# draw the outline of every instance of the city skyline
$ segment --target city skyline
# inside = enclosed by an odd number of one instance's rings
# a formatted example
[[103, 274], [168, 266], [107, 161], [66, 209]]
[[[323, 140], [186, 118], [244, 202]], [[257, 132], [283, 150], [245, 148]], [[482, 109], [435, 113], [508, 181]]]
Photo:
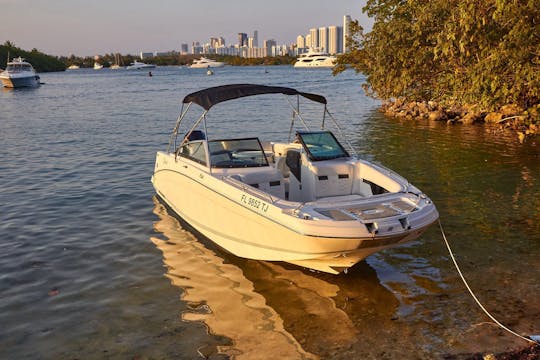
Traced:
[[69, 55], [88, 56], [115, 52], [137, 54], [142, 51], [180, 51], [181, 44], [198, 41], [202, 43], [209, 42], [211, 38], [223, 37], [228, 45], [236, 43], [238, 33], [247, 33], [251, 38], [253, 31], [258, 30], [258, 46], [265, 40], [273, 39], [279, 44], [294, 44], [298, 35], [313, 27], [339, 25], [343, 14], [350, 14], [353, 19], [357, 19], [368, 29], [373, 22], [360, 10], [365, 4], [365, 0], [343, 0], [338, 6], [319, 0], [310, 0], [309, 5], [278, 0], [265, 4], [232, 0], [225, 3], [181, 5], [172, 0], [162, 0], [159, 5], [137, 4], [121, 0], [110, 3], [98, 0], [90, 4], [79, 0], [56, 0], [52, 2], [33, 0], [0, 0], [5, 16], [0, 24], [0, 42], [10, 41], [20, 48], [35, 49], [54, 55]]

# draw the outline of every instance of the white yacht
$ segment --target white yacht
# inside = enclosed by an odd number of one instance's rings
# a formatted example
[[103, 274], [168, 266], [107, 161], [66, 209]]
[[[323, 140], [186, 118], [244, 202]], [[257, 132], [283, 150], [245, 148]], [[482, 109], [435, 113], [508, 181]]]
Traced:
[[131, 70], [150, 69], [152, 69], [156, 67], [154, 64], [147, 64], [143, 62], [140, 62], [136, 60], [128, 66], [127, 65], [126, 69]]
[[[326, 100], [323, 96], [298, 91], [292, 88], [246, 84], [235, 84], [208, 88], [185, 96], [179, 117], [171, 135], [167, 151], [157, 152], [152, 182], [159, 199], [178, 216], [202, 234], [236, 256], [259, 260], [287, 262], [308, 268], [335, 274], [345, 271], [372, 253], [416, 239], [439, 217], [436, 207], [427, 196], [401, 176], [382, 166], [357, 158], [352, 147], [348, 150], [325, 125], [331, 124], [340, 132], [339, 126], [326, 107]], [[220, 102], [261, 94], [281, 94], [298, 97], [295, 101], [287, 101], [293, 109], [292, 124], [283, 126], [285, 134], [289, 131], [289, 142], [265, 142], [257, 137], [223, 138], [211, 139], [207, 137], [207, 123], [212, 123], [207, 111]], [[324, 105], [324, 115], [321, 123], [308, 123], [299, 112], [301, 97]], [[203, 115], [190, 121], [185, 120], [193, 103], [203, 107]], [[293, 124], [304, 124], [304, 130], [297, 130], [293, 138]], [[231, 122], [236, 117], [231, 113]], [[320, 129], [312, 132], [311, 127]]]
[[103, 69], [103, 65], [97, 62], [94, 62], [94, 64], [93, 69], [95, 70], [99, 70]]
[[68, 65], [67, 70], [76, 70], [81, 68], [78, 65], [74, 64], [73, 64], [69, 66]]
[[23, 58], [19, 57], [14, 59], [10, 62], [8, 61], [6, 69], [0, 73], [0, 79], [4, 87], [10, 88], [31, 87], [36, 87], [40, 85], [40, 78], [31, 64], [23, 60]]
[[190, 67], [191, 68], [212, 68], [223, 67], [224, 63], [223, 62], [219, 62], [212, 59], [204, 58], [206, 57], [202, 57], [199, 59], [195, 59]]
[[323, 52], [314, 51], [311, 49], [306, 53], [300, 54], [297, 60], [294, 65], [295, 68], [302, 68], [321, 67], [325, 68], [326, 67], [333, 67], [336, 61], [336, 57]]

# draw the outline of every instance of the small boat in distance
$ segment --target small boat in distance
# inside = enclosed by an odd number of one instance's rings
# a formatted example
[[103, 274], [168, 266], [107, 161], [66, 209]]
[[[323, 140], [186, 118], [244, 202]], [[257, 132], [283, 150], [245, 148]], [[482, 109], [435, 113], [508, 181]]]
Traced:
[[14, 58], [10, 63], [8, 60], [6, 69], [0, 73], [0, 79], [4, 87], [10, 88], [33, 87], [38, 87], [40, 84], [40, 78], [31, 64], [25, 61], [22, 57], [17, 57], [19, 58]]
[[297, 60], [294, 65], [295, 68], [306, 68], [319, 67], [326, 68], [333, 67], [337, 59], [335, 56], [328, 55], [327, 53], [316, 51], [312, 51], [311, 47], [307, 53], [300, 54]]
[[93, 69], [95, 70], [99, 70], [103, 69], [103, 65], [97, 62], [94, 62], [94, 64]]
[[74, 64], [73, 64], [69, 66], [68, 65], [67, 70], [76, 70], [81, 68], [78, 65]]
[[115, 70], [123, 68], [125, 66], [120, 65], [121, 61], [122, 62], [119, 54], [115, 54], [115, 63], [110, 66], [110, 69]]
[[154, 64], [147, 64], [143, 62], [140, 62], [136, 60], [128, 66], [125, 68], [128, 70], [133, 70], [148, 69], [152, 69], [156, 67]]
[[[382, 166], [357, 158], [352, 147], [348, 150], [325, 125], [331, 124], [341, 134], [341, 129], [326, 107], [326, 98], [320, 95], [302, 92], [291, 88], [248, 84], [231, 84], [204, 89], [185, 96], [179, 116], [169, 141], [168, 150], [157, 152], [152, 182], [158, 197], [169, 209], [203, 235], [234, 255], [255, 260], [283, 261], [311, 269], [336, 274], [346, 270], [373, 253], [416, 239], [439, 217], [436, 207], [428, 197], [404, 178]], [[214, 105], [226, 101], [263, 94], [280, 94], [297, 97], [296, 101], [285, 101], [293, 108], [291, 125], [282, 127], [289, 136], [289, 141], [262, 141], [258, 137], [208, 138], [206, 132], [211, 119], [207, 114]], [[325, 105], [321, 123], [309, 124], [300, 113], [300, 98]], [[193, 103], [205, 109], [199, 117], [187, 116]], [[218, 121], [224, 124], [223, 114], [219, 112]], [[229, 121], [234, 121], [237, 117], [232, 113]], [[254, 118], [262, 119], [258, 112]], [[303, 125], [303, 129], [294, 128]]]
[[212, 68], [223, 67], [224, 63], [223, 62], [219, 62], [212, 59], [204, 58], [206, 57], [202, 57], [199, 59], [195, 59], [190, 67], [191, 68], [208, 68], [208, 67]]

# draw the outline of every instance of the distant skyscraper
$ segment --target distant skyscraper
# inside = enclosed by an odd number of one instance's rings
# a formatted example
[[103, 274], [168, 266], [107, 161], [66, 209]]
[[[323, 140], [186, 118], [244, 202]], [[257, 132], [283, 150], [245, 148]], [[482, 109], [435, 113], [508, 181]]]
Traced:
[[310, 48], [314, 47], [312, 45], [311, 34], [307, 34], [305, 37], [305, 42], [306, 48]]
[[258, 32], [256, 29], [253, 34], [253, 47], [256, 48], [258, 47]]
[[324, 52], [328, 52], [328, 28], [326, 27], [320, 27], [318, 30], [318, 44], [319, 50]]
[[181, 54], [187, 54], [188, 52], [188, 45], [187, 43], [183, 43], [182, 45], [181, 43]]
[[347, 45], [347, 38], [350, 37], [350, 32], [349, 27], [351, 22], [351, 18], [349, 15], [345, 15], [343, 19], [343, 53], [345, 53], [349, 51], [349, 49]]
[[272, 39], [268, 40], [266, 40], [263, 42], [263, 46], [265, 50], [266, 48], [266, 56], [275, 56], [276, 41]]
[[248, 41], [247, 34], [245, 33], [238, 33], [238, 47], [248, 46]]
[[319, 46], [319, 35], [318, 30], [317, 28], [314, 28], [310, 29], [311, 42], [310, 43], [311, 48], [318, 48]]
[[329, 54], [333, 54], [342, 53], [342, 41], [343, 37], [342, 32], [342, 27], [338, 26], [329, 26], [328, 29], [328, 52]]
[[296, 40], [296, 44], [298, 49], [302, 49], [306, 48], [306, 40], [304, 36], [300, 35], [298, 35]]

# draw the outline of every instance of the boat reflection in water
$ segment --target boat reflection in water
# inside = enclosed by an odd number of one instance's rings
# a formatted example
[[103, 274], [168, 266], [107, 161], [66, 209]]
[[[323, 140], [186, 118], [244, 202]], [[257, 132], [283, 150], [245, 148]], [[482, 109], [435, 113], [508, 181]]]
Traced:
[[304, 351], [299, 343], [283, 327], [283, 321], [273, 309], [265, 304], [265, 298], [254, 291], [252, 283], [243, 276], [241, 269], [234, 265], [225, 263], [223, 259], [200, 243], [192, 234], [181, 228], [177, 220], [168, 216], [164, 207], [155, 199], [156, 206], [154, 211], [161, 219], [155, 224], [155, 229], [163, 234], [168, 240], [152, 238], [153, 243], [163, 252], [164, 261], [168, 268], [167, 275], [174, 285], [181, 287], [184, 291], [182, 298], [193, 310], [182, 314], [183, 319], [189, 321], [203, 321], [208, 327], [211, 333], [225, 336], [233, 340], [232, 346], [222, 346], [218, 352], [237, 358], [253, 359], [264, 358], [271, 354], [277, 358], [288, 359], [316, 359], [317, 357]]
[[191, 310], [182, 314], [182, 319], [189, 321], [203, 321], [208, 327], [210, 333], [226, 337], [232, 340], [232, 345], [219, 347], [217, 352], [239, 359], [266, 359], [270, 353], [273, 358], [296, 359], [340, 358], [361, 353], [370, 354], [369, 347], [378, 346], [376, 338], [384, 335], [395, 322], [391, 320], [399, 304], [397, 298], [380, 283], [374, 270], [363, 261], [344, 277], [320, 273], [313, 273], [285, 263], [273, 263], [239, 258], [210, 248], [213, 243], [184, 229], [176, 219], [168, 215], [167, 209], [154, 197], [155, 206], [154, 212], [159, 218], [154, 227], [157, 232], [163, 234], [163, 238], [152, 237], [152, 241], [163, 253], [168, 277], [174, 285], [182, 288], [184, 292], [182, 298]]

